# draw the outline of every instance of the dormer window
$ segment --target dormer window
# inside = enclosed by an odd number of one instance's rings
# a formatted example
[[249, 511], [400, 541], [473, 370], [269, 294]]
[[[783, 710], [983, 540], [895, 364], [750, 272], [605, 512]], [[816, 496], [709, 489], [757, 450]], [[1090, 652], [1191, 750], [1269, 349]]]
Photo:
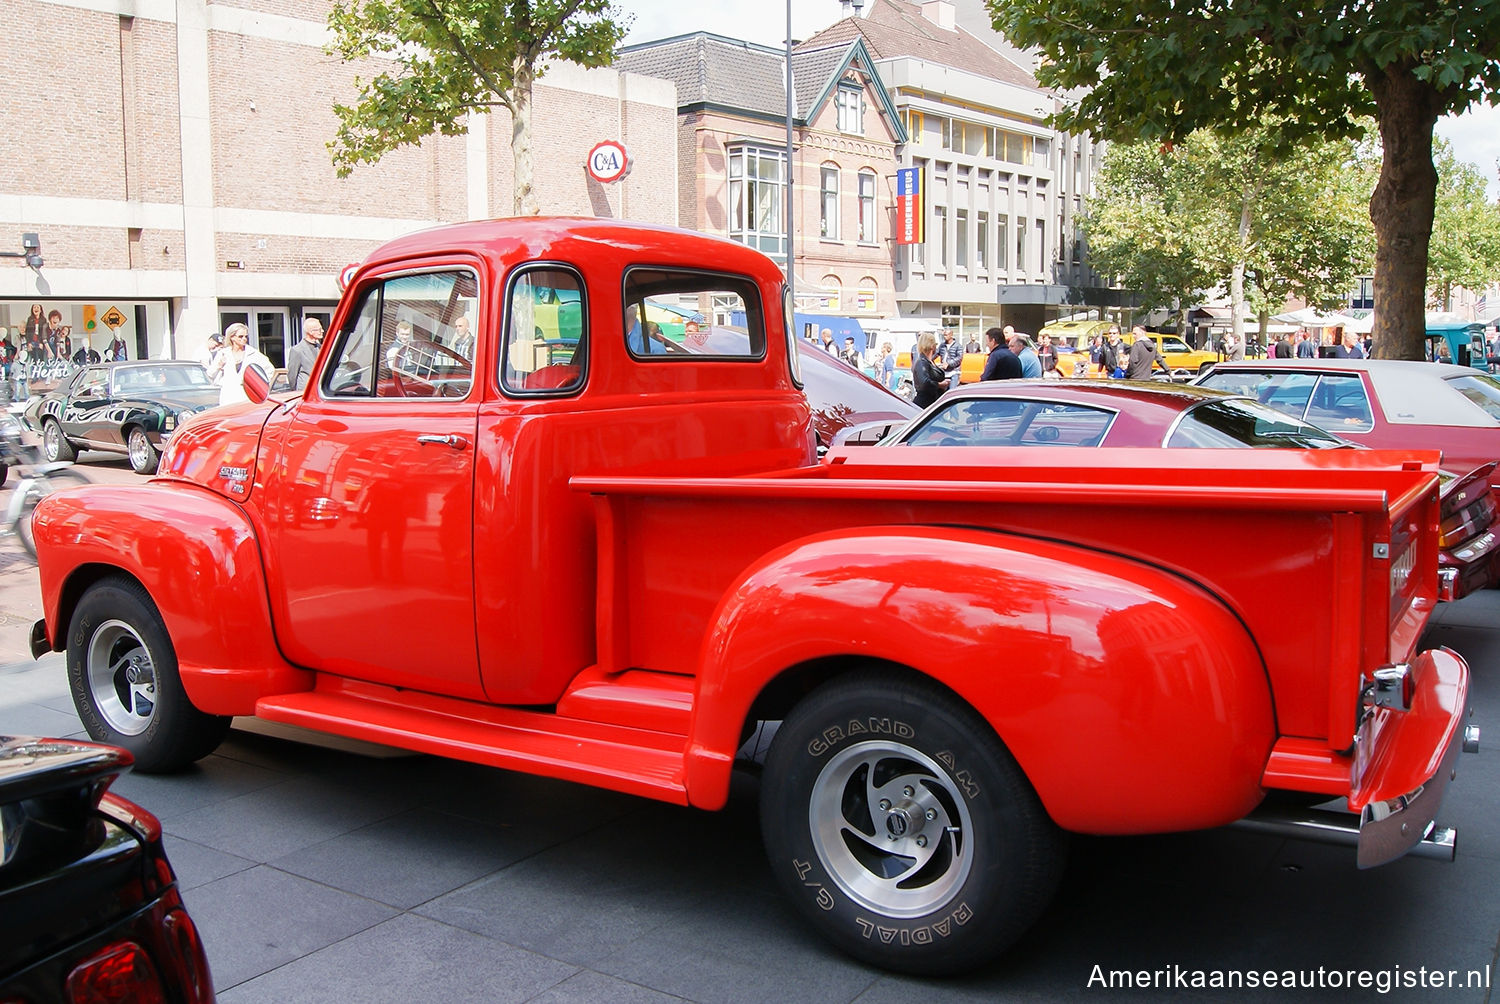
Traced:
[[857, 135], [864, 135], [863, 118], [864, 110], [863, 89], [857, 86], [840, 85], [835, 96], [837, 115], [837, 126], [840, 132]]

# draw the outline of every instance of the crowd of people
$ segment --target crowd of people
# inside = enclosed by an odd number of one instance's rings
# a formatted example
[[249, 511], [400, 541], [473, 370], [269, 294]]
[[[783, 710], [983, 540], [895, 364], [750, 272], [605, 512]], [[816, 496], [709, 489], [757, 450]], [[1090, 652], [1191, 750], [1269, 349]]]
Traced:
[[[954, 328], [944, 328], [940, 337], [929, 331], [917, 336], [910, 369], [915, 403], [924, 407], [960, 380], [964, 355], [987, 354], [981, 380], [1032, 378], [1058, 376], [1058, 350], [1046, 333], [1036, 340], [1008, 325], [987, 330], [983, 347], [972, 333], [964, 343]], [[1274, 335], [1267, 346], [1254, 339], [1242, 340], [1228, 332], [1212, 346], [1222, 360], [1237, 361], [1262, 355], [1285, 359], [1335, 358], [1370, 359], [1370, 335], [1339, 327], [1321, 337], [1306, 328]], [[1152, 380], [1160, 373], [1172, 373], [1155, 337], [1139, 323], [1132, 328], [1128, 345], [1117, 326], [1093, 337], [1087, 347], [1069, 351], [1086, 351], [1092, 375], [1115, 379]], [[841, 346], [830, 328], [823, 328], [815, 344], [857, 370], [869, 370], [877, 380], [892, 390], [898, 390], [897, 354], [889, 341], [883, 342], [867, 363], [853, 336], [845, 336]], [[1500, 371], [1500, 331], [1493, 322], [1484, 329], [1483, 346], [1491, 373]], [[1437, 361], [1445, 361], [1446, 346], [1439, 341]]]

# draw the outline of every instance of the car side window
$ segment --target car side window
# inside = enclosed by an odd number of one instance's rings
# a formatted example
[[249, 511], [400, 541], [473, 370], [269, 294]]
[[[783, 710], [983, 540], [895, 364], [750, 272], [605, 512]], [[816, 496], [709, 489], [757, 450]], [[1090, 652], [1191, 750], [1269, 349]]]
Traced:
[[338, 398], [467, 398], [473, 385], [473, 357], [478, 320], [477, 281], [469, 270], [455, 269], [390, 277], [365, 291], [356, 310], [348, 317], [323, 378], [322, 389], [326, 396]]
[[1305, 422], [1338, 434], [1368, 431], [1373, 428], [1373, 418], [1369, 400], [1362, 378], [1357, 373], [1320, 376], [1306, 412]]
[[1114, 417], [1113, 412], [1072, 404], [1020, 399], [977, 399], [956, 402], [939, 411], [904, 440], [906, 445], [1022, 446], [1062, 445], [1067, 446], [1098, 446]]
[[[643, 361], [723, 359], [757, 360], [764, 358], [766, 349], [765, 317], [756, 283], [744, 277], [676, 269], [634, 268], [627, 271], [624, 286], [624, 313], [620, 329], [631, 357]], [[740, 337], [714, 337], [717, 328], [738, 330]]]
[[587, 351], [587, 305], [581, 276], [570, 268], [551, 264], [524, 267], [511, 275], [506, 305], [501, 365], [501, 385], [508, 394], [551, 395], [574, 393], [582, 386], [586, 373]]
[[1247, 396], [1295, 418], [1304, 418], [1318, 376], [1312, 373], [1233, 369], [1229, 370], [1215, 369], [1202, 382], [1203, 386]]

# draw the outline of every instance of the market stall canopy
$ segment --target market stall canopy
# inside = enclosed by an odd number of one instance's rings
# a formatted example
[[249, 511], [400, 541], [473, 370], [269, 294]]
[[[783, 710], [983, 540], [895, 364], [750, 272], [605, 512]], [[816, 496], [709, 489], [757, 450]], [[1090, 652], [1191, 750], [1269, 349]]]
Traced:
[[1272, 320], [1283, 323], [1309, 327], [1326, 328], [1342, 326], [1350, 327], [1354, 319], [1342, 313], [1321, 311], [1315, 308], [1307, 307], [1297, 310], [1274, 315]]

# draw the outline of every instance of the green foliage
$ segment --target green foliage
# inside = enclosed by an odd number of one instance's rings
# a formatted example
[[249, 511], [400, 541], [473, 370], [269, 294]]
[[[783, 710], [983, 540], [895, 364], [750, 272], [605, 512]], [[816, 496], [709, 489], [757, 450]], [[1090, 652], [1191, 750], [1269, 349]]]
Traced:
[[1039, 48], [1044, 58], [1036, 76], [1042, 84], [1071, 92], [1067, 105], [1052, 119], [1059, 128], [1122, 142], [1179, 142], [1203, 128], [1225, 135], [1244, 135], [1268, 121], [1281, 124], [1266, 140], [1277, 158], [1318, 139], [1356, 139], [1365, 116], [1374, 116], [1383, 140], [1384, 160], [1368, 207], [1375, 232], [1376, 356], [1423, 358], [1425, 250], [1433, 224], [1435, 173], [1431, 161], [1432, 128], [1438, 117], [1500, 96], [1500, 2], [1488, 0], [985, 0], [996, 29], [1022, 48]]
[[1222, 137], [1201, 130], [1170, 149], [1150, 143], [1116, 144], [1108, 148], [1086, 224], [1094, 267], [1143, 293], [1148, 309], [1192, 300], [1215, 288], [1226, 288], [1237, 265], [1251, 282], [1253, 300], [1276, 311], [1290, 295], [1321, 306], [1334, 306], [1369, 265], [1373, 249], [1366, 206], [1374, 179], [1368, 167], [1369, 149], [1348, 141], [1322, 142], [1274, 156], [1269, 153], [1277, 130], [1263, 127], [1239, 137]]
[[1058, 126], [1072, 132], [1089, 131], [1115, 141], [1179, 141], [1202, 127], [1231, 133], [1257, 127], [1265, 116], [1293, 127], [1278, 140], [1289, 143], [1310, 132], [1326, 138], [1358, 138], [1361, 119], [1375, 110], [1367, 78], [1394, 68], [1406, 68], [1437, 91], [1438, 114], [1464, 109], [1484, 95], [1500, 94], [1500, 3], [1463, 0], [1316, 0], [1311, 3], [1259, 0], [985, 0], [996, 28], [1017, 46], [1039, 48], [1046, 57], [1036, 76], [1042, 84], [1063, 89], [1090, 88], [1058, 116]]
[[609, 0], [335, 0], [328, 22], [333, 35], [327, 51], [349, 63], [371, 59], [390, 63], [370, 78], [356, 78], [357, 103], [334, 106], [339, 122], [336, 138], [328, 144], [338, 175], [347, 176], [360, 163], [372, 162], [401, 145], [418, 143], [430, 134], [461, 135], [467, 131], [466, 115], [501, 106], [515, 114], [519, 105], [529, 105], [532, 80], [543, 72], [546, 59], [562, 59], [590, 67], [609, 65], [625, 30]]
[[1439, 176], [1428, 266], [1428, 293], [1439, 309], [1448, 309], [1447, 301], [1455, 285], [1480, 291], [1500, 280], [1500, 204], [1488, 199], [1485, 177], [1472, 165], [1457, 161], [1449, 144], [1439, 139], [1436, 144], [1434, 160]]

